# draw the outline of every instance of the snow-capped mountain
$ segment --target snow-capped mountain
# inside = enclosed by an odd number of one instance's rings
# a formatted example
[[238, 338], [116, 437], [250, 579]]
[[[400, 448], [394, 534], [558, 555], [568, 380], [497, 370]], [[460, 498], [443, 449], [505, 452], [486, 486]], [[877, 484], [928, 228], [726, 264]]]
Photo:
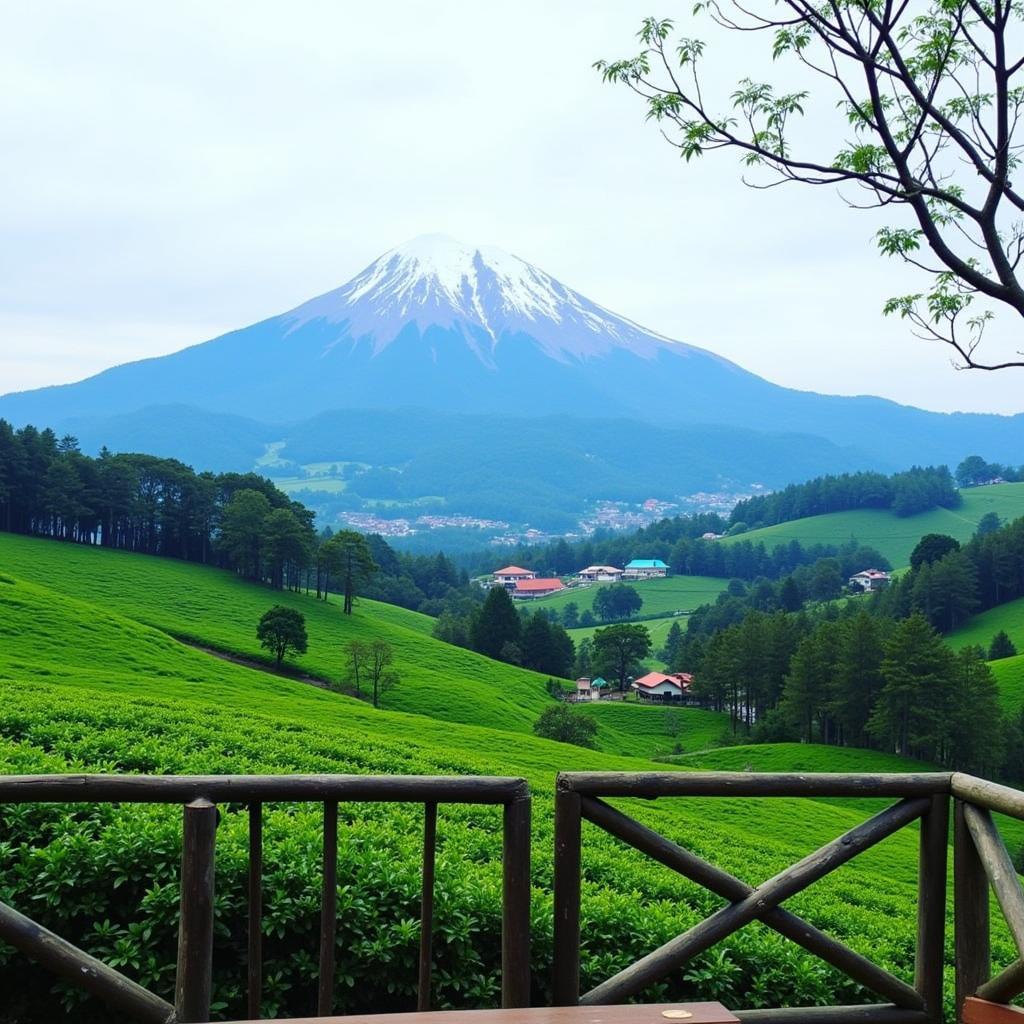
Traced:
[[384, 254], [348, 283], [285, 314], [298, 327], [317, 320], [340, 326], [353, 341], [369, 340], [378, 354], [412, 323], [422, 333], [431, 327], [462, 329], [467, 344], [486, 365], [495, 366], [495, 349], [505, 338], [528, 338], [550, 357], [562, 361], [606, 356], [613, 348], [622, 348], [644, 359], [654, 358], [660, 346], [675, 343], [607, 310], [514, 255], [492, 246], [472, 247], [442, 234], [424, 235]]
[[325, 412], [344, 409], [423, 410], [522, 417], [627, 418], [666, 426], [699, 423], [816, 436], [856, 450], [866, 463], [897, 469], [916, 462], [957, 461], [973, 451], [1001, 461], [1019, 462], [1024, 443], [1024, 416], [946, 415], [927, 412], [871, 397], [846, 398], [796, 391], [773, 384], [702, 348], [665, 338], [597, 304], [522, 259], [495, 248], [469, 245], [431, 234], [389, 251], [344, 285], [274, 317], [167, 356], [118, 366], [79, 383], [0, 397], [0, 415], [19, 425], [28, 422], [55, 427], [91, 418], [132, 415], [154, 406], [185, 406], [272, 423], [294, 423]]

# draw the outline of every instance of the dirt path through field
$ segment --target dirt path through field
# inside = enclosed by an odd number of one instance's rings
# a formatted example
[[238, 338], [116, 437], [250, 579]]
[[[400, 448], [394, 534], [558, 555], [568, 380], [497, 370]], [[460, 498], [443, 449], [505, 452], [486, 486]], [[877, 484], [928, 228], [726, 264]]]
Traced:
[[206, 646], [183, 636], [173, 636], [174, 639], [186, 646], [222, 660], [281, 678], [304, 683], [328, 690], [332, 688], [330, 682], [323, 678], [292, 672], [285, 669], [278, 669], [256, 659]]

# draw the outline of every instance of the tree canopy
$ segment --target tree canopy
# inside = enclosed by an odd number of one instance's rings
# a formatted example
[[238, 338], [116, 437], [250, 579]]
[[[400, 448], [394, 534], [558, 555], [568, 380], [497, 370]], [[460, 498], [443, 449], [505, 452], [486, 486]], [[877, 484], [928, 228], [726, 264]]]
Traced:
[[275, 657], [277, 666], [280, 667], [285, 657], [290, 653], [301, 654], [306, 652], [308, 640], [305, 624], [305, 617], [299, 611], [280, 605], [275, 605], [262, 616], [258, 624], [256, 635], [262, 647], [270, 651]]
[[914, 0], [899, 4], [858, 2], [821, 4], [800, 0], [756, 7], [727, 0], [696, 0], [693, 18], [708, 17], [718, 29], [765, 36], [765, 58], [787, 66], [775, 83], [747, 69], [728, 97], [718, 95], [703, 70], [712, 53], [703, 40], [686, 35], [674, 40], [675, 26], [669, 19], [646, 18], [638, 35], [643, 48], [635, 57], [596, 63], [606, 80], [627, 85], [644, 99], [648, 115], [688, 161], [716, 149], [735, 150], [758, 188], [789, 182], [836, 187], [849, 206], [883, 209], [889, 222], [876, 232], [878, 250], [919, 270], [928, 282], [924, 291], [889, 297], [882, 311], [909, 320], [915, 333], [951, 345], [961, 366], [991, 370], [1024, 365], [1018, 351], [1010, 358], [982, 359], [977, 351], [996, 309], [1024, 317], [1024, 283], [1018, 269], [1024, 249], [1024, 196], [1014, 183], [1021, 147], [1019, 117], [1024, 104], [1021, 6], [1006, 0]]

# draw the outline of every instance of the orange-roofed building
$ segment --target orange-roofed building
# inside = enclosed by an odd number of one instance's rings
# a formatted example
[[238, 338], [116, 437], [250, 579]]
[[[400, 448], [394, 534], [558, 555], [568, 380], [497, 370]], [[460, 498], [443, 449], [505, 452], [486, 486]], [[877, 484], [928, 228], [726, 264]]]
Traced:
[[513, 598], [524, 599], [533, 599], [547, 596], [565, 589], [565, 586], [559, 578], [534, 578], [519, 580], [512, 591]]
[[632, 687], [641, 701], [664, 703], [682, 702], [689, 697], [694, 677], [688, 673], [676, 673], [668, 674], [657, 672], [650, 672], [634, 680]]
[[518, 582], [526, 580], [531, 580], [536, 578], [536, 573], [530, 570], [516, 566], [506, 566], [505, 568], [497, 570], [493, 573], [495, 585], [503, 586], [509, 590], [514, 590]]

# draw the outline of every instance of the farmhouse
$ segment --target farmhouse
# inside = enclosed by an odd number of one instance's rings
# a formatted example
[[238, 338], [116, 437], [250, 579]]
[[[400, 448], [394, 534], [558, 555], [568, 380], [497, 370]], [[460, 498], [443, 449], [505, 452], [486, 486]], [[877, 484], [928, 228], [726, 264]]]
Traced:
[[851, 587], [858, 587], [867, 593], [883, 589], [890, 583], [891, 579], [889, 572], [873, 569], [866, 569], [851, 576], [848, 582]]
[[506, 566], [505, 568], [497, 570], [493, 573], [494, 579], [494, 585], [504, 586], [507, 590], [513, 590], [518, 582], [524, 580], [531, 580], [536, 578], [536, 573], [530, 570], [515, 566]]
[[622, 579], [632, 579], [636, 580], [665, 577], [668, 575], [668, 566], [660, 559], [634, 559], [628, 563], [622, 574]]
[[531, 578], [518, 580], [511, 592], [514, 599], [534, 599], [544, 597], [566, 588], [559, 578], [539, 578], [533, 577]]
[[623, 575], [623, 570], [612, 566], [592, 565], [579, 571], [576, 575], [578, 579], [585, 581], [617, 581], [621, 579]]
[[653, 671], [633, 681], [632, 688], [637, 694], [639, 700], [648, 702], [661, 703], [681, 702], [688, 699], [693, 680], [692, 674], [684, 673], [665, 674]]

